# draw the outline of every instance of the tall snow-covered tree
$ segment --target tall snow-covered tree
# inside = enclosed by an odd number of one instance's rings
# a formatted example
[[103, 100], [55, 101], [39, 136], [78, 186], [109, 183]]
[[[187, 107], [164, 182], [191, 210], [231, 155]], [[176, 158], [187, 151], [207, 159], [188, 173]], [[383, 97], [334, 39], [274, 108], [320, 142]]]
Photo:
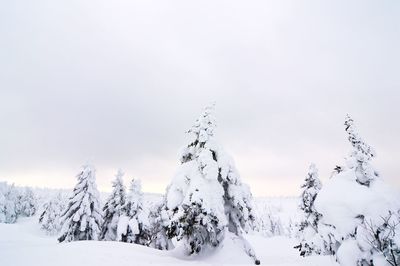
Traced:
[[323, 251], [322, 247], [320, 246], [322, 241], [318, 237], [318, 223], [322, 215], [316, 211], [314, 206], [314, 202], [318, 193], [322, 186], [318, 176], [318, 171], [315, 164], [311, 164], [306, 178], [304, 183], [301, 187], [303, 191], [302, 192], [299, 207], [303, 212], [304, 218], [300, 224], [299, 229], [299, 234], [301, 242], [296, 248], [298, 248], [301, 256], [307, 256], [313, 254], [321, 254]]
[[41, 229], [45, 231], [48, 235], [53, 235], [57, 233], [61, 230], [62, 224], [60, 217], [61, 218], [62, 211], [63, 211], [65, 207], [64, 200], [60, 193], [57, 194], [57, 195], [45, 203], [44, 202], [43, 210], [39, 218], [39, 224], [41, 225]]
[[353, 148], [347, 161], [347, 167], [351, 169], [355, 169], [357, 181], [359, 183], [368, 187], [372, 181], [377, 177], [378, 177], [378, 173], [374, 170], [370, 163], [371, 159], [376, 156], [374, 149], [370, 146], [360, 137], [354, 124], [354, 120], [347, 114], [345, 121], [345, 129], [348, 135], [348, 139], [351, 144]]
[[[386, 218], [388, 213], [396, 213], [400, 206], [400, 201], [397, 191], [393, 191], [378, 175], [371, 165], [371, 159], [375, 157], [373, 149], [360, 138], [355, 128], [353, 120], [347, 115], [345, 122], [345, 129], [353, 149], [346, 161], [346, 165], [342, 167], [333, 177], [326, 182], [318, 194], [314, 203], [317, 212], [322, 214], [318, 224], [318, 232], [325, 244], [329, 244], [338, 262], [345, 266], [353, 266], [394, 265], [389, 262], [391, 257], [386, 257], [391, 251], [398, 252], [398, 238], [393, 220], [397, 223], [399, 218], [390, 217]], [[382, 247], [389, 244], [388, 248]]]
[[224, 239], [226, 229], [235, 234], [243, 241], [246, 251], [258, 264], [259, 262], [253, 250], [242, 236], [242, 232], [248, 230], [254, 219], [251, 194], [249, 188], [241, 182], [240, 177], [234, 165], [232, 158], [225, 153], [215, 140], [214, 132], [216, 125], [213, 113], [214, 105], [206, 108], [203, 113], [188, 132], [189, 139], [180, 156], [180, 165], [176, 174], [167, 190], [166, 205], [171, 217], [168, 233], [170, 238], [175, 237], [178, 241], [183, 240], [188, 254], [198, 253], [207, 248], [214, 248], [220, 245]]
[[102, 222], [102, 217], [100, 203], [99, 193], [97, 189], [95, 175], [95, 169], [89, 165], [85, 165], [82, 170], [77, 176], [78, 182], [73, 191], [73, 193], [65, 210], [62, 215], [63, 225], [61, 232], [61, 235], [58, 239], [59, 242], [66, 242], [84, 240], [98, 240], [101, 232], [100, 230]]
[[119, 219], [117, 230], [117, 240], [119, 241], [138, 244], [143, 245], [149, 245], [151, 241], [151, 237], [150, 232], [151, 228], [148, 215], [143, 206], [143, 194], [141, 190], [141, 184], [140, 180], [133, 179], [130, 186], [125, 205], [123, 207], [124, 213]]
[[123, 182], [122, 178], [124, 174], [120, 169], [115, 177], [112, 186], [113, 186], [113, 190], [103, 208], [103, 219], [104, 221], [102, 226], [101, 239], [108, 241], [113, 241], [117, 240], [117, 232], [118, 222], [120, 217], [123, 213], [123, 208], [125, 204], [126, 196], [125, 188]]

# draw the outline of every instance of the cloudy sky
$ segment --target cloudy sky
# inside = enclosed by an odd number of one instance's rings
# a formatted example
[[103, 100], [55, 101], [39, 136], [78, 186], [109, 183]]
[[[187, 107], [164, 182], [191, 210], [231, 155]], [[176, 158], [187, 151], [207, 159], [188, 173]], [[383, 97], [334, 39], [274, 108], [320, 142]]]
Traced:
[[379, 155], [373, 163], [387, 181], [400, 188], [399, 164], [400, 152], [400, 1], [151, 1], [47, 0], [27, 1], [16, 0], [0, 2], [0, 180], [26, 185], [60, 188], [72, 188], [81, 165], [88, 161], [96, 165], [98, 185], [101, 190], [108, 191], [115, 172], [120, 167], [126, 172], [125, 181], [133, 177], [142, 179], [144, 191], [163, 192], [177, 168], [179, 151], [185, 140], [185, 133], [208, 102], [217, 101], [218, 139], [235, 160], [242, 177], [251, 187], [254, 195], [295, 195], [312, 161], [318, 165], [322, 179], [327, 180], [335, 164], [342, 164], [350, 148], [342, 124], [347, 112], [353, 116], [364, 139], [375, 148]]

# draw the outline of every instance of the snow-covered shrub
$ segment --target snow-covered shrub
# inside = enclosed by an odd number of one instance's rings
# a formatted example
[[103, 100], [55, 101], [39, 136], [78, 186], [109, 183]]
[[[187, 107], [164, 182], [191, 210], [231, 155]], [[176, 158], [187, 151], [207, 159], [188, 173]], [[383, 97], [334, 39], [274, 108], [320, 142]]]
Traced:
[[119, 241], [138, 244], [143, 245], [149, 245], [151, 240], [150, 232], [151, 228], [149, 220], [148, 213], [144, 210], [143, 205], [143, 194], [141, 190], [141, 181], [133, 179], [131, 183], [128, 195], [126, 201], [125, 205], [123, 206], [124, 214], [120, 216], [117, 227], [117, 240]]
[[314, 206], [314, 202], [322, 186], [318, 176], [318, 171], [315, 165], [311, 164], [309, 168], [309, 171], [304, 184], [300, 187], [304, 190], [301, 195], [301, 201], [299, 205], [300, 210], [303, 212], [304, 217], [299, 226], [299, 230], [300, 242], [298, 246], [296, 246], [299, 250], [301, 256], [308, 256], [314, 254], [324, 254], [324, 248], [320, 246], [322, 242], [318, 234], [318, 223], [322, 215], [316, 211]]
[[101, 239], [108, 241], [113, 241], [117, 240], [117, 228], [120, 216], [123, 214], [123, 208], [125, 204], [126, 196], [125, 187], [124, 187], [122, 178], [124, 174], [120, 169], [115, 177], [115, 179], [113, 182], [113, 190], [103, 208], [103, 219], [104, 221], [102, 226]]
[[255, 198], [254, 203], [254, 209], [256, 214], [256, 218], [253, 224], [253, 231], [261, 234], [267, 237], [279, 236], [296, 237], [298, 234], [298, 225], [301, 217], [299, 209], [297, 207], [298, 197], [288, 198], [273, 197], [275, 198]]
[[56, 196], [52, 198], [43, 205], [43, 210], [39, 218], [39, 224], [41, 225], [41, 229], [45, 231], [48, 235], [53, 235], [57, 233], [61, 230], [62, 225], [61, 218], [62, 211], [63, 211], [65, 207], [65, 203], [63, 198], [61, 194], [60, 193]]
[[371, 220], [369, 221], [365, 219], [361, 227], [358, 228], [357, 237], [357, 243], [362, 253], [359, 259], [359, 263], [362, 265], [377, 265], [376, 260], [383, 258], [386, 260], [386, 264], [396, 266], [400, 265], [400, 218], [398, 213], [389, 212], [387, 216], [381, 218], [380, 223], [375, 223]]
[[99, 197], [99, 193], [97, 189], [95, 175], [95, 169], [89, 165], [85, 165], [82, 170], [77, 176], [78, 182], [73, 191], [73, 195], [69, 198], [69, 202], [65, 210], [62, 215], [63, 226], [61, 231], [61, 235], [58, 239], [59, 242], [66, 242], [82, 240], [98, 240], [99, 238], [102, 219]]
[[171, 221], [167, 231], [170, 238], [175, 237], [178, 241], [183, 240], [185, 248], [188, 254], [198, 253], [207, 247], [216, 248], [224, 239], [226, 229], [240, 237], [243, 231], [248, 231], [254, 219], [251, 194], [249, 188], [241, 182], [239, 175], [234, 165], [232, 158], [227, 155], [214, 139], [215, 121], [213, 114], [213, 105], [206, 108], [204, 112], [188, 132], [189, 141], [181, 153], [180, 159], [181, 165], [167, 190], [166, 199], [166, 206], [170, 213]]
[[[275, 214], [274, 214], [270, 212], [266, 213], [263, 213], [262, 216], [257, 216], [256, 221], [255, 221], [253, 230], [260, 233], [264, 236], [268, 237], [284, 235], [286, 234], [285, 230], [281, 221], [280, 217]], [[286, 232], [289, 233], [289, 231]]]
[[[400, 205], [400, 200], [397, 192], [395, 192], [383, 182], [371, 165], [371, 159], [375, 157], [375, 154], [370, 146], [365, 143], [359, 136], [355, 129], [352, 118], [347, 117], [345, 124], [348, 137], [353, 149], [346, 161], [346, 165], [323, 186], [318, 195], [315, 201], [315, 208], [322, 216], [318, 225], [318, 231], [324, 240], [326, 245], [330, 245], [334, 252], [339, 263], [346, 266], [363, 265], [375, 265], [382, 262], [383, 252], [378, 252], [365, 241], [369, 234], [367, 230], [365, 230], [366, 222], [375, 225], [379, 228], [382, 223], [382, 217], [386, 217], [388, 213], [398, 210]], [[396, 237], [388, 237], [396, 244]], [[368, 254], [379, 254], [376, 256], [369, 256]], [[321, 231], [320, 227], [325, 229]]]

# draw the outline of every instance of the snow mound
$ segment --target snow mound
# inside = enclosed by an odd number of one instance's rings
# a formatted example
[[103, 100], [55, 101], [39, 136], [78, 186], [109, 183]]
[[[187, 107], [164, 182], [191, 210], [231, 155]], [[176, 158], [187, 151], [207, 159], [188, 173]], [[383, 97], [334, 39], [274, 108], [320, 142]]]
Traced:
[[351, 170], [347, 170], [331, 178], [323, 187], [316, 198], [315, 205], [318, 212], [322, 213], [324, 223], [335, 225], [339, 234], [343, 236], [353, 233], [355, 227], [363, 220], [355, 218], [362, 216], [373, 222], [379, 223], [383, 217], [387, 215], [390, 210], [396, 209], [397, 206], [400, 206], [400, 201], [398, 193], [384, 183], [381, 179], [377, 179], [372, 182], [369, 187], [361, 185], [356, 182], [356, 176], [355, 172]]

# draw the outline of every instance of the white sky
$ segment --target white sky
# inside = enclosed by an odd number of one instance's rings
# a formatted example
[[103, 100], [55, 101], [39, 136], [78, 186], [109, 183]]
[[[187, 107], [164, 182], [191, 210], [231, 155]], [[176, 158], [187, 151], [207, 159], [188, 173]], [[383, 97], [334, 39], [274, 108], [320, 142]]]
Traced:
[[25, 1], [0, 1], [0, 179], [18, 184], [48, 187], [74, 187], [76, 174], [82, 164], [89, 160], [97, 167], [99, 189], [108, 191], [116, 169], [121, 168], [126, 172], [126, 183], [130, 177], [141, 178], [145, 191], [163, 192], [178, 165], [177, 153], [184, 142], [184, 133], [196, 119], [205, 105], [211, 101], [217, 101], [218, 139], [234, 158], [244, 181], [250, 184], [254, 195], [295, 195], [305, 176], [310, 162], [316, 162], [323, 180], [327, 178], [336, 164], [341, 164], [350, 149], [342, 123], [347, 112], [353, 116], [364, 139], [375, 148], [378, 154], [374, 164], [388, 182], [399, 188], [400, 128], [399, 120], [400, 110], [400, 1], [148, 1], [49, 0]]

